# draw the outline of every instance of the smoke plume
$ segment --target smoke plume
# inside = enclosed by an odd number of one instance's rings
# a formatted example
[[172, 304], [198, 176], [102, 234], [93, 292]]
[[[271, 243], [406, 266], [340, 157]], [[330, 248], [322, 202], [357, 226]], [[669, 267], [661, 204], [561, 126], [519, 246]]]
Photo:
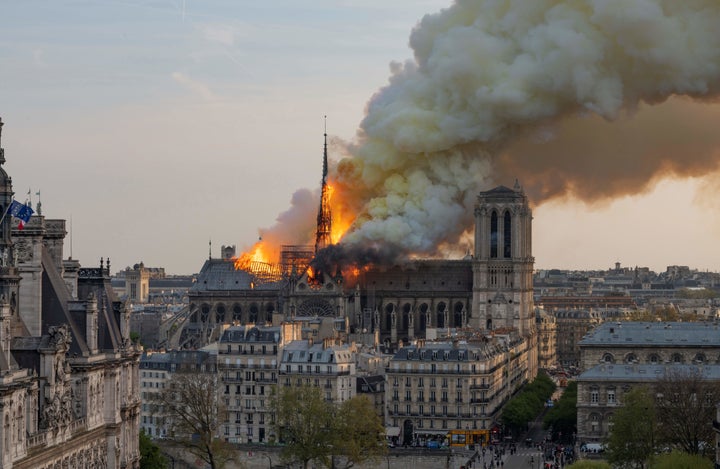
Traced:
[[712, 101], [720, 90], [720, 4], [715, 0], [567, 0], [499, 1], [458, 0], [453, 6], [422, 19], [409, 38], [415, 59], [393, 66], [389, 84], [372, 97], [349, 156], [335, 166], [332, 176], [347, 210], [357, 214], [357, 220], [342, 242], [347, 245], [386, 242], [416, 253], [437, 254], [438, 246], [452, 245], [471, 227], [476, 193], [519, 178], [534, 204], [555, 197], [575, 197], [589, 202], [645, 191], [655, 180], [669, 175], [694, 176], [717, 170], [720, 139], [705, 116], [718, 113], [690, 99]]
[[333, 212], [353, 215], [356, 220], [342, 240], [343, 248], [327, 253], [330, 261], [360, 253], [436, 255], [461, 241], [471, 229], [476, 193], [499, 184], [511, 185], [517, 177], [535, 205], [555, 197], [572, 197], [591, 203], [648, 190], [660, 177], [694, 177], [718, 170], [720, 134], [715, 128], [720, 112], [711, 105], [720, 88], [720, 2], [713, 0], [459, 0], [439, 13], [425, 16], [410, 35], [413, 60], [392, 64], [389, 82], [370, 99], [355, 142], [347, 144], [348, 157], [332, 165], [330, 179], [334, 187]]

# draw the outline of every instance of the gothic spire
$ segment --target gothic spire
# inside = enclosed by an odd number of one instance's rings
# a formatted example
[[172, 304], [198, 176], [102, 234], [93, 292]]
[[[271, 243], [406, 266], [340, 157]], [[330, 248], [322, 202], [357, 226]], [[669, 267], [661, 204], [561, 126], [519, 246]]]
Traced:
[[316, 236], [315, 253], [331, 244], [331, 227], [332, 221], [330, 205], [330, 192], [327, 184], [328, 166], [327, 136], [326, 123], [326, 115], [325, 118], [324, 140], [323, 153], [323, 172], [321, 184], [321, 194], [320, 205], [317, 218], [317, 227]]

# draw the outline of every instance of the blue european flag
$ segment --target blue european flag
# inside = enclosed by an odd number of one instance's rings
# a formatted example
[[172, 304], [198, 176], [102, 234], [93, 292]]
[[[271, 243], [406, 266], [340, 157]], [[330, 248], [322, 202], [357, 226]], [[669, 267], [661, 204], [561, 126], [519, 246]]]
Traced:
[[34, 212], [30, 206], [20, 203], [15, 200], [13, 200], [8, 210], [8, 212], [14, 217], [21, 220], [25, 223], [29, 222], [30, 219]]

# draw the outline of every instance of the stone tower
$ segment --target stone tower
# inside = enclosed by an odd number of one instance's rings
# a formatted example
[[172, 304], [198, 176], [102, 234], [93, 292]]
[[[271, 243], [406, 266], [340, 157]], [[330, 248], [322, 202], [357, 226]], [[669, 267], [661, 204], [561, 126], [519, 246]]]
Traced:
[[532, 277], [534, 260], [532, 256], [531, 237], [532, 213], [525, 195], [517, 181], [513, 189], [501, 186], [479, 194], [475, 210], [475, 251], [473, 263], [473, 292], [471, 325], [483, 329], [513, 328], [522, 336], [532, 335], [534, 331], [533, 290]]
[[3, 215], [0, 225], [0, 303], [6, 303], [10, 305], [12, 315], [17, 316], [17, 300], [20, 277], [16, 265], [14, 245], [11, 236], [13, 218], [7, 211], [13, 199], [13, 194], [12, 181], [2, 166], [5, 162], [4, 151], [1, 145], [1, 139], [3, 122], [0, 118], [0, 215]]

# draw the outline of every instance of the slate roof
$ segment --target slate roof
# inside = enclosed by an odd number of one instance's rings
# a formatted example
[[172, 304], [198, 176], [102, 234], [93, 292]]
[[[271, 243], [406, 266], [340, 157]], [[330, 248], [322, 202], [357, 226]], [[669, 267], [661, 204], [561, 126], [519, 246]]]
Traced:
[[265, 327], [260, 328], [256, 326], [249, 327], [243, 326], [231, 326], [224, 331], [220, 340], [221, 343], [253, 343], [257, 342], [274, 343], [280, 343], [281, 329], [279, 326]]
[[598, 326], [586, 335], [580, 342], [581, 347], [605, 346], [612, 345], [617, 346], [621, 345], [651, 347], [657, 346], [662, 347], [694, 346], [701, 347], [720, 347], [720, 329], [718, 323], [700, 322], [606, 322]]
[[699, 371], [704, 378], [710, 380], [720, 380], [720, 364], [706, 364], [701, 366], [686, 364], [619, 364], [600, 364], [589, 369], [580, 374], [577, 378], [578, 381], [610, 381], [647, 382], [657, 380], [665, 376], [666, 372], [696, 373]]

